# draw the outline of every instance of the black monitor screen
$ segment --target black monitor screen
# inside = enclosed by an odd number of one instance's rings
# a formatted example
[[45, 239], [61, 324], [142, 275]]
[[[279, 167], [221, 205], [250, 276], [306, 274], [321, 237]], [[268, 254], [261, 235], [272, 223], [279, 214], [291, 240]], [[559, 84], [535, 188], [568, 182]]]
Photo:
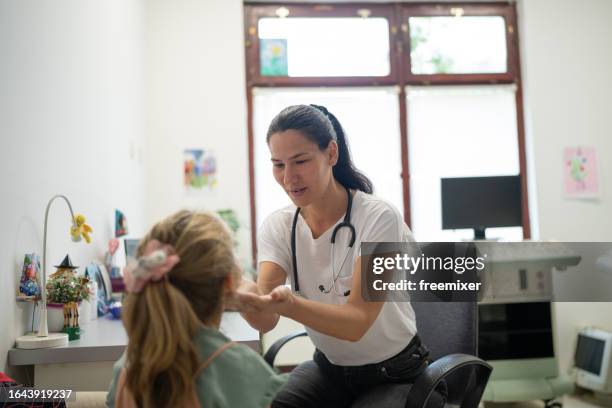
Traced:
[[575, 366], [583, 370], [587, 371], [596, 375], [600, 375], [601, 368], [604, 351], [605, 341], [591, 337], [579, 333], [575, 356]]
[[442, 217], [442, 229], [448, 229], [502, 227], [521, 226], [522, 222], [520, 176], [497, 176], [495, 177], [441, 178]]
[[479, 327], [478, 349], [480, 357], [486, 360], [501, 360], [539, 358], [548, 358], [554, 356], [551, 312], [550, 302], [529, 302], [525, 303], [489, 304], [480, 304], [478, 309]]

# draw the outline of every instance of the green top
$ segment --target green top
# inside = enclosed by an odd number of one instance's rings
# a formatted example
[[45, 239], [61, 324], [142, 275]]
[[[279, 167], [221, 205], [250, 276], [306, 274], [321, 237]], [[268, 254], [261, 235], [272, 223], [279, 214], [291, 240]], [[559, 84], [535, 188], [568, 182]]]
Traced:
[[[238, 407], [245, 408], [255, 408], [268, 407], [276, 394], [289, 378], [286, 374], [278, 374], [253, 350], [243, 344], [234, 344], [226, 349], [207, 366], [198, 377], [196, 383], [197, 393], [201, 407], [212, 408]], [[200, 357], [203, 362], [213, 353], [230, 340], [218, 330], [203, 328], [196, 334], [195, 341], [200, 352]], [[125, 353], [115, 364], [113, 370], [113, 377], [107, 397], [107, 404], [110, 408], [114, 408], [117, 382], [125, 360]]]

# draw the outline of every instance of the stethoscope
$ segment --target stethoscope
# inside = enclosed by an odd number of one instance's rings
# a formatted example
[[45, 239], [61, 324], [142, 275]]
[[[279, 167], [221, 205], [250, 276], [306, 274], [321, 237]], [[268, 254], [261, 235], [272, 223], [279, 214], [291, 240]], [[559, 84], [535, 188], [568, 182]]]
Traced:
[[[352, 206], [352, 197], [349, 189], [346, 188], [348, 199], [346, 212], [343, 221], [334, 228], [331, 239], [331, 262], [330, 269], [332, 281], [332, 286], [327, 290], [323, 285], [319, 285], [319, 289], [322, 293], [327, 294], [333, 290], [338, 296], [349, 296], [350, 290], [340, 293], [339, 294], [336, 288], [336, 282], [339, 278], [343, 267], [354, 244], [355, 240], [355, 229], [350, 221]], [[337, 232], [344, 227], [348, 227], [351, 234], [351, 239], [344, 257], [337, 274], [334, 273], [335, 260], [334, 255], [334, 248]], [[300, 212], [300, 208], [298, 207], [295, 212], [292, 225], [291, 236], [291, 247], [294, 285], [295, 294], [300, 295], [298, 276], [296, 254], [296, 225], [298, 220], [298, 216]]]

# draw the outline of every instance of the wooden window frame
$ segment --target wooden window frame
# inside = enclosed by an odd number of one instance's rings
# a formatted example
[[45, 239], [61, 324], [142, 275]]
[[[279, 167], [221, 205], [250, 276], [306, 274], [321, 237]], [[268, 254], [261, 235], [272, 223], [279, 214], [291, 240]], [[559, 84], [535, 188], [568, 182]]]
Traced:
[[[394, 24], [394, 9], [382, 4], [321, 4], [317, 5], [295, 4], [279, 4], [273, 5], [245, 4], [245, 36], [247, 75], [247, 86], [281, 86], [286, 87], [297, 86], [301, 87], [308, 86], [377, 86], [392, 85], [398, 82], [399, 73], [397, 64], [393, 64], [394, 44], [396, 44], [397, 30]], [[346, 76], [330, 77], [295, 77], [261, 76], [260, 71], [258, 24], [259, 18], [272, 17], [277, 17], [276, 11], [280, 6], [288, 9], [290, 13], [288, 18], [297, 17], [323, 18], [328, 17], [359, 17], [359, 11], [366, 8], [370, 13], [369, 17], [383, 17], [389, 21], [390, 74], [386, 76], [368, 76], [350, 77]]]
[[[505, 4], [446, 4], [442, 5], [420, 4], [407, 4], [402, 6], [400, 27], [403, 38], [403, 61], [406, 68], [403, 72], [407, 84], [419, 85], [454, 84], [499, 84], [516, 82], [520, 71], [518, 57], [518, 48], [516, 28], [516, 16], [513, 5]], [[505, 24], [507, 61], [506, 72], [502, 73], [445, 74], [415, 74], [411, 73], [410, 48], [411, 41], [408, 17], [445, 17], [452, 16], [452, 9], [461, 8], [464, 17], [473, 16], [500, 16], [504, 18]]]
[[[256, 234], [257, 230], [254, 168], [253, 87], [297, 87], [390, 86], [397, 85], [399, 89], [398, 97], [402, 156], [402, 175], [404, 218], [407, 225], [411, 226], [408, 128], [407, 106], [405, 85], [428, 85], [515, 84], [517, 89], [516, 96], [519, 173], [521, 181], [523, 238], [527, 239], [531, 237], [528, 200], [523, 100], [516, 10], [515, 3], [457, 3], [368, 3], [338, 4], [332, 3], [320, 4], [244, 3], [244, 20], [245, 48], [249, 174], [251, 209], [251, 235], [254, 265], [257, 248]], [[262, 17], [277, 17], [276, 10], [280, 7], [288, 8], [290, 17], [356, 17], [360, 9], [368, 9], [371, 17], [385, 17], [389, 22], [390, 74], [385, 77], [279, 77], [260, 75], [258, 21]], [[452, 8], [462, 7], [464, 16], [502, 16], [506, 23], [507, 73], [452, 74], [412, 74], [410, 68], [410, 42], [409, 17], [428, 16], [450, 16]]]

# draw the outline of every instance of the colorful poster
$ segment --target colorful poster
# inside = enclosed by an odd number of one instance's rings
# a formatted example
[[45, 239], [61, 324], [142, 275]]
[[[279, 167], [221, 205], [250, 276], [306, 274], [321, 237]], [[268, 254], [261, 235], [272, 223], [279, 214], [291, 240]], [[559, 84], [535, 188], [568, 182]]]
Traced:
[[185, 188], [189, 191], [198, 191], [211, 190], [215, 189], [218, 183], [217, 178], [217, 170], [216, 157], [212, 152], [201, 149], [185, 149], [184, 154], [184, 182]]
[[565, 193], [568, 198], [596, 198], [600, 196], [599, 179], [596, 152], [595, 148], [587, 147], [570, 147], [565, 149], [564, 154], [564, 179]]
[[260, 39], [260, 74], [263, 76], [281, 76], [288, 77], [287, 43], [287, 39]]

